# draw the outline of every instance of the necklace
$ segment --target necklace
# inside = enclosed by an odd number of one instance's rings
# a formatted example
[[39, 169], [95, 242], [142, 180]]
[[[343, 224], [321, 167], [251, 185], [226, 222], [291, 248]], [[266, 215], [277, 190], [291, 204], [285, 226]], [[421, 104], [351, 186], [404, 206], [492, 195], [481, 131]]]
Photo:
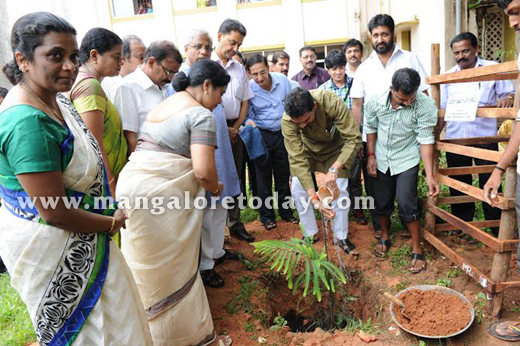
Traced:
[[30, 86], [23, 82], [19, 84], [19, 86], [30, 94], [39, 102], [45, 106], [51, 111], [52, 115], [58, 119], [63, 122], [65, 122], [65, 121], [63, 117], [60, 113], [60, 112], [56, 110], [49, 105], [39, 97], [36, 94], [31, 88]]

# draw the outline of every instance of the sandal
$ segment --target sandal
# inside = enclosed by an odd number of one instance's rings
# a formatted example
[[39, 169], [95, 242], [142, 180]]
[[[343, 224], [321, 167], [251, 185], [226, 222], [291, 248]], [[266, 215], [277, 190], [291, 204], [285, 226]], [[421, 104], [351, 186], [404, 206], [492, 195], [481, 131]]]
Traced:
[[219, 258], [214, 260], [214, 266], [217, 266], [221, 264], [226, 260], [231, 260], [240, 261], [243, 256], [240, 254], [236, 252], [233, 252], [229, 250], [224, 249], [225, 253], [224, 255]]
[[[377, 242], [375, 247], [374, 248], [374, 254], [378, 257], [385, 257], [385, 256], [388, 252], [391, 245], [391, 242], [387, 239], [379, 239]], [[381, 246], [381, 251], [378, 251], [377, 247], [380, 246]]]
[[230, 336], [221, 336], [217, 338], [218, 341], [217, 346], [231, 346], [233, 341], [232, 340]]
[[497, 322], [492, 323], [488, 329], [489, 333], [496, 338], [507, 341], [520, 341], [520, 322], [507, 321]]
[[200, 272], [204, 285], [207, 286], [214, 288], [219, 288], [224, 286], [224, 281], [220, 275], [213, 269], [208, 269], [210, 270], [205, 270]]
[[268, 231], [273, 229], [277, 227], [277, 225], [275, 221], [269, 221], [265, 223], [264, 222], [264, 226], [267, 231], [268, 229]]
[[[319, 241], [320, 240], [317, 234], [316, 234], [312, 236], [311, 243], [313, 244]], [[311, 238], [311, 236], [307, 237], [305, 235], [300, 239], [304, 241], [308, 238]]]
[[[411, 256], [411, 260], [410, 265], [405, 268], [409, 271], [409, 272], [413, 274], [417, 274], [425, 270], [427, 266], [426, 260], [423, 254], [416, 253], [412, 253]], [[423, 265], [419, 266], [417, 266], [417, 261], [423, 261], [424, 263]]]
[[294, 217], [292, 217], [284, 221], [289, 222], [297, 225], [299, 224], [299, 220], [296, 218]]
[[356, 249], [355, 251], [356, 246], [351, 242], [347, 239], [343, 239], [345, 240], [338, 240], [337, 244], [347, 255], [358, 256], [359, 256], [359, 253]]

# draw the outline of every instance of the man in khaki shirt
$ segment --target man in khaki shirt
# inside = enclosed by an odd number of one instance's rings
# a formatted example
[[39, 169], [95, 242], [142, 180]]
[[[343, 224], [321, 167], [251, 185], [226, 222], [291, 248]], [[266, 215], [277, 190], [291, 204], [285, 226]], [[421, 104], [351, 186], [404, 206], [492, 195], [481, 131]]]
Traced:
[[[332, 219], [332, 227], [339, 246], [348, 254], [356, 254], [354, 244], [347, 240], [348, 228], [348, 216], [350, 204], [348, 197], [348, 174], [347, 167], [351, 166], [357, 152], [361, 145], [361, 136], [348, 108], [340, 98], [332, 92], [324, 90], [316, 90], [308, 91], [302, 88], [296, 88], [287, 97], [285, 101], [285, 113], [282, 120], [282, 132], [288, 154], [292, 178], [291, 192], [302, 223], [305, 230], [305, 236], [317, 238], [318, 229], [313, 209], [318, 208], [323, 214], [325, 218]], [[333, 209], [329, 209], [316, 199], [316, 192], [312, 177], [314, 171], [326, 173], [323, 184], [332, 188], [338, 188], [340, 192], [339, 197], [332, 204]]]

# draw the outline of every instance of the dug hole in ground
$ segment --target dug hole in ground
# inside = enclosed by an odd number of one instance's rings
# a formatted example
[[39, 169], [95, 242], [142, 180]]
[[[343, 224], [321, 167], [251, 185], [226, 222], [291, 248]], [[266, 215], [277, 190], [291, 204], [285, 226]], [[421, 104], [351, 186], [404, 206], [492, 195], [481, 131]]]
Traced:
[[[494, 320], [485, 313], [485, 294], [481, 287], [441, 254], [426, 244], [424, 248], [428, 264], [427, 270], [415, 275], [405, 272], [410, 259], [410, 239], [406, 230], [394, 231], [390, 252], [387, 259], [376, 258], [373, 253], [375, 239], [371, 227], [349, 222], [349, 238], [356, 246], [360, 254], [357, 260], [334, 247], [330, 235], [328, 249], [331, 261], [342, 268], [348, 283], [336, 286], [335, 303], [335, 318], [340, 320], [335, 329], [328, 331], [316, 328], [316, 324], [327, 322], [326, 312], [330, 307], [329, 294], [322, 289], [323, 298], [320, 304], [312, 294], [312, 289], [303, 299], [301, 287], [294, 296], [283, 275], [270, 270], [270, 265], [260, 263], [261, 257], [253, 252], [254, 247], [248, 243], [231, 238], [225, 245], [231, 250], [243, 254], [246, 259], [239, 261], [226, 261], [215, 268], [225, 281], [224, 288], [206, 288], [217, 333], [231, 335], [234, 345], [285, 345], [298, 346], [367, 345], [357, 334], [361, 331], [376, 338], [369, 345], [396, 345], [400, 346], [453, 345], [492, 346], [513, 345], [508, 342], [498, 340], [487, 334], [487, 328]], [[386, 291], [395, 294], [408, 287], [425, 284], [445, 286], [460, 292], [472, 303], [475, 310], [475, 322], [467, 331], [453, 338], [437, 340], [418, 338], [399, 329], [390, 316], [388, 302], [381, 294]], [[444, 242], [489, 275], [494, 252], [485, 246], [462, 236], [445, 233]], [[282, 221], [277, 221], [278, 227], [268, 232], [258, 220], [245, 226], [259, 241], [269, 239], [288, 240], [302, 236], [298, 225]], [[506, 290], [501, 319], [520, 321], [520, 289]], [[520, 280], [513, 254], [510, 265], [509, 280]], [[319, 249], [323, 247], [323, 235], [320, 224], [320, 241], [314, 245]]]

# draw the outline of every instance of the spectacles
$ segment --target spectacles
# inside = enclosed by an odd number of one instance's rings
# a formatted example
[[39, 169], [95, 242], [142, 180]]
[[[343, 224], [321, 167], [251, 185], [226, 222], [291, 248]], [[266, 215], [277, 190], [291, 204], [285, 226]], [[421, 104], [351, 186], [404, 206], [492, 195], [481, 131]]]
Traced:
[[197, 50], [200, 50], [204, 48], [207, 52], [211, 52], [213, 51], [213, 47], [209, 46], [210, 45], [206, 46], [205, 46], [201, 44], [196, 44], [198, 45], [190, 45], [188, 46]]
[[173, 78], [177, 72], [175, 71], [169, 70], [164, 67], [161, 63], [157, 64], [163, 69], [166, 74], [167, 74], [168, 78]]

